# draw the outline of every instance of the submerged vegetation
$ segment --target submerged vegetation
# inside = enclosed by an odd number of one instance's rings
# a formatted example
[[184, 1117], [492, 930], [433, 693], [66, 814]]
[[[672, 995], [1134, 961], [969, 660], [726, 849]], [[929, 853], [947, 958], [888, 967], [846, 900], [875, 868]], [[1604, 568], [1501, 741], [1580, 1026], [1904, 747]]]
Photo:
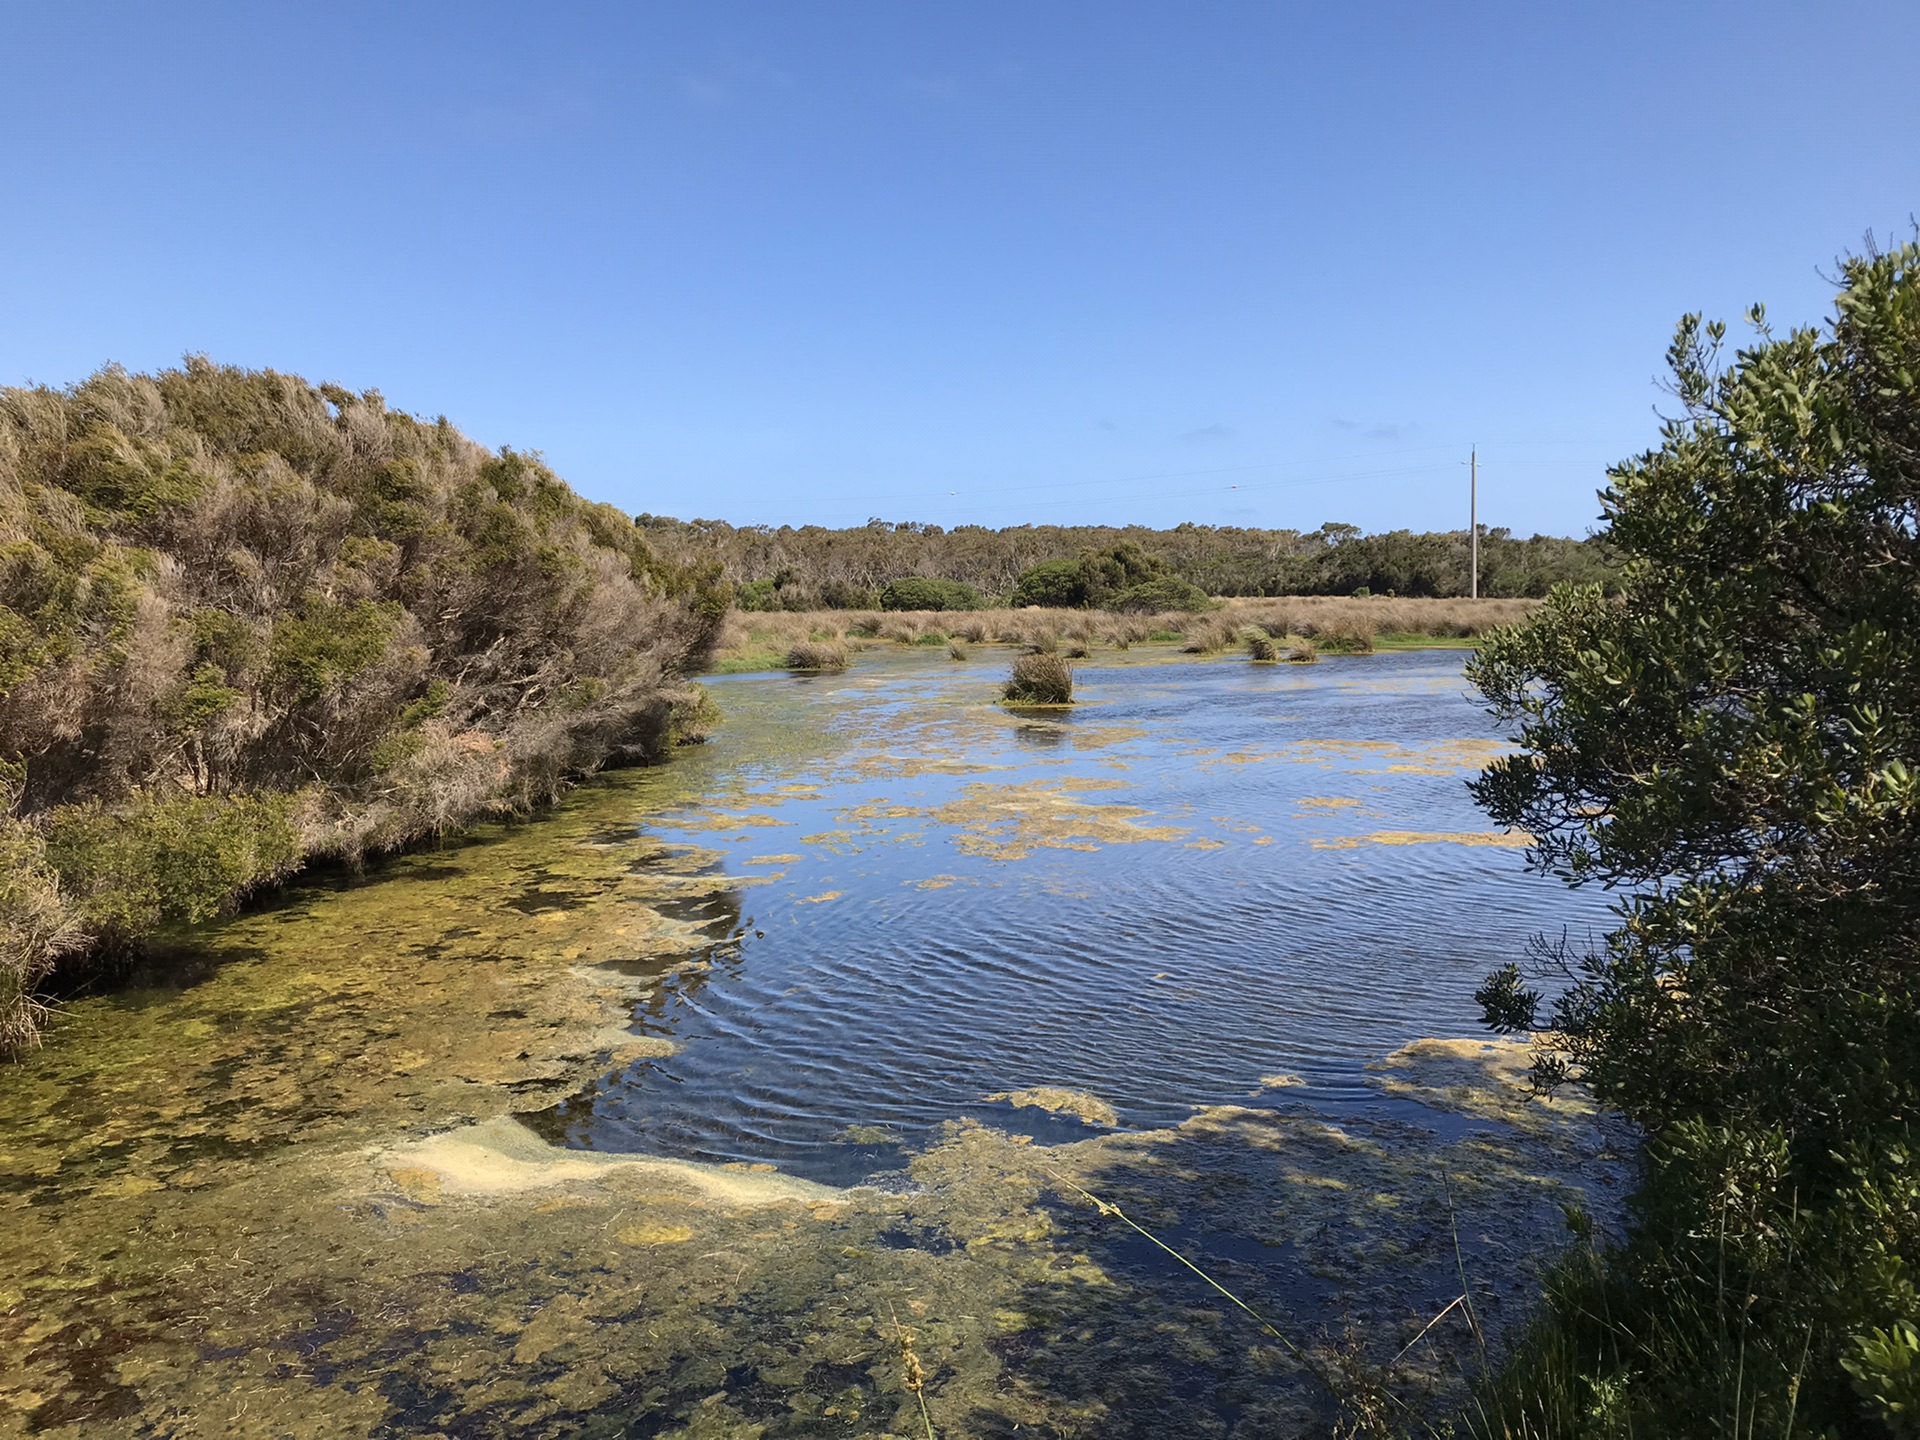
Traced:
[[580, 499], [534, 456], [479, 446], [449, 424], [391, 411], [380, 396], [197, 360], [153, 376], [109, 368], [74, 387], [0, 390], [0, 964], [0, 1050], [19, 1048], [35, 1035], [35, 990], [58, 962], [82, 967], [138, 945], [165, 922], [201, 920], [316, 856], [357, 857], [551, 798], [570, 777], [618, 760], [653, 759], [701, 718], [702, 697], [680, 680], [705, 660], [727, 608], [718, 571], [661, 556], [620, 511]]
[[1609, 542], [1628, 558], [1618, 600], [1591, 586], [1559, 591], [1530, 623], [1491, 638], [1468, 673], [1525, 748], [1477, 781], [1476, 795], [1495, 820], [1536, 836], [1538, 863], [1572, 882], [1632, 886], [1618, 926], [1596, 955], [1553, 955], [1573, 981], [1549, 1010], [1516, 967], [1492, 977], [1481, 998], [1498, 1029], [1542, 1032], [1535, 1078], [1547, 1090], [1575, 1075], [1648, 1133], [1647, 1173], [1626, 1243], [1575, 1255], [1554, 1280], [1546, 1312], [1484, 1398], [1483, 1431], [1496, 1437], [1674, 1435], [1910, 1435], [1920, 1413], [1920, 1168], [1920, 780], [1920, 245], [1846, 260], [1831, 327], [1775, 336], [1755, 308], [1756, 343], [1722, 362], [1723, 326], [1686, 318], [1669, 353], [1681, 414], [1665, 424], [1660, 447], [1614, 469], [1605, 499]]

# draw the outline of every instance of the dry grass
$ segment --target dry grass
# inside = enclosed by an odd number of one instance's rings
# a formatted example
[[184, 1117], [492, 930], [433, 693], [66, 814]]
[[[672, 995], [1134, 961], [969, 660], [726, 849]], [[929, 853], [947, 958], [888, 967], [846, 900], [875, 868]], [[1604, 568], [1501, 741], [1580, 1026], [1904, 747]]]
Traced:
[[1064, 705], [1072, 703], [1072, 669], [1065, 659], [1052, 652], [1031, 651], [1016, 657], [1004, 691], [1005, 698], [1014, 703], [1036, 705]]
[[969, 653], [965, 645], [958, 636], [949, 639], [947, 646], [947, 653], [950, 659], [957, 661], [964, 661], [969, 658]]
[[785, 663], [788, 670], [816, 672], [845, 670], [848, 664], [848, 646], [840, 640], [818, 641], [810, 640], [797, 642], [789, 648]]
[[906, 645], [943, 643], [948, 635], [969, 645], [998, 644], [1080, 658], [1094, 655], [1104, 648], [1122, 652], [1157, 635], [1191, 654], [1212, 655], [1231, 647], [1252, 649], [1248, 626], [1264, 632], [1284, 657], [1306, 660], [1321, 651], [1364, 652], [1380, 641], [1428, 638], [1457, 642], [1523, 619], [1537, 607], [1537, 601], [1289, 596], [1226, 600], [1213, 611], [1139, 616], [1104, 612], [1034, 608], [957, 612], [736, 612], [727, 618], [720, 644], [718, 669], [779, 669], [794, 646], [804, 642], [859, 640]]
[[1291, 637], [1283, 658], [1290, 663], [1314, 663], [1319, 659], [1317, 647], [1313, 641], [1305, 637]]

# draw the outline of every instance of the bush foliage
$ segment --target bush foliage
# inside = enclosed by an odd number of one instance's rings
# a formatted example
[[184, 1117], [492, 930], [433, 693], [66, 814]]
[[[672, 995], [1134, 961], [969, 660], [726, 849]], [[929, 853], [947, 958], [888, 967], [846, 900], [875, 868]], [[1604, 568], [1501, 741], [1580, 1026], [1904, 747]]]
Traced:
[[0, 904], [0, 1049], [31, 1035], [31, 995], [54, 961], [86, 940], [136, 943], [161, 923], [201, 919], [318, 853], [358, 857], [488, 812], [544, 801], [570, 776], [618, 758], [645, 758], [669, 742], [692, 694], [675, 683], [712, 645], [729, 599], [717, 569], [663, 557], [621, 512], [580, 499], [534, 456], [479, 447], [450, 425], [390, 411], [380, 396], [196, 360], [154, 376], [108, 368], [70, 389], [0, 389], [0, 763], [7, 767], [1, 846], [9, 871]]
[[1502, 1029], [1546, 1031], [1535, 1076], [1546, 1087], [1576, 1074], [1648, 1133], [1648, 1170], [1628, 1242], [1568, 1273], [1549, 1316], [1493, 1394], [1494, 1434], [1913, 1434], [1920, 1299], [1911, 1267], [1920, 1246], [1920, 712], [1920, 246], [1847, 260], [1831, 326], [1775, 336], [1755, 309], [1756, 342], [1722, 362], [1723, 327], [1686, 318], [1669, 353], [1682, 413], [1665, 424], [1660, 447], [1613, 470], [1605, 499], [1609, 542], [1628, 558], [1617, 600], [1588, 585], [1556, 591], [1535, 619], [1486, 642], [1468, 672], [1525, 749], [1477, 781], [1476, 796], [1495, 820], [1537, 836], [1536, 861], [1573, 883], [1627, 887], [1618, 925], [1599, 954], [1571, 958], [1572, 982], [1549, 1011], [1516, 967], [1492, 977], [1481, 998]]
[[[691, 562], [715, 562], [737, 588], [741, 610], [771, 611], [974, 608], [984, 602], [915, 605], [886, 603], [885, 588], [913, 578], [964, 585], [1000, 604], [1062, 608], [1100, 607], [1149, 614], [1200, 609], [1207, 596], [1355, 595], [1449, 598], [1468, 594], [1467, 532], [1364, 534], [1355, 526], [1329, 523], [1309, 532], [1185, 524], [1172, 528], [1081, 526], [954, 527], [876, 520], [855, 528], [734, 526], [722, 521], [642, 515], [639, 522], [659, 552]], [[1558, 582], [1615, 584], [1616, 566], [1605, 539], [1519, 538], [1502, 529], [1482, 529], [1480, 594], [1500, 598], [1539, 598]], [[1139, 571], [1135, 579], [1115, 584], [1115, 567]], [[1089, 559], [1104, 573], [1089, 576]]]

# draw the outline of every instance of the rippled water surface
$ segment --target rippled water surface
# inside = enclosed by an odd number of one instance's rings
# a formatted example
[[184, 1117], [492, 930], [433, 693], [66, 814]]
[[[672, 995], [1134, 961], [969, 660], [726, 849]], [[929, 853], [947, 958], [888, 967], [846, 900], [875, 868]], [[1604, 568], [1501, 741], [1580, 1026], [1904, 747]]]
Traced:
[[[1523, 838], [1491, 832], [1463, 782], [1503, 746], [1460, 680], [1460, 652], [1432, 650], [1328, 660], [1311, 667], [1189, 661], [1080, 666], [1074, 708], [1011, 713], [991, 703], [1000, 669], [931, 657], [833, 677], [737, 677], [712, 687], [732, 719], [706, 755], [725, 791], [648, 822], [656, 836], [720, 850], [725, 871], [750, 887], [696, 915], [715, 942], [706, 958], [639, 1007], [635, 1028], [678, 1042], [677, 1054], [635, 1062], [534, 1123], [571, 1146], [760, 1162], [839, 1182], [888, 1164], [894, 1152], [877, 1129], [913, 1147], [939, 1122], [970, 1113], [1047, 1138], [1081, 1126], [984, 1098], [1043, 1085], [1088, 1092], [1113, 1106], [1124, 1128], [1177, 1124], [1194, 1106], [1266, 1096], [1333, 1109], [1379, 1103], [1362, 1068], [1415, 1036], [1474, 1032], [1473, 990], [1493, 964], [1521, 954], [1531, 934], [1600, 927], [1600, 903], [1524, 870]], [[760, 753], [756, 738], [777, 721], [817, 736], [817, 749], [779, 759]], [[1307, 1083], [1263, 1092], [1261, 1079], [1281, 1074]]]

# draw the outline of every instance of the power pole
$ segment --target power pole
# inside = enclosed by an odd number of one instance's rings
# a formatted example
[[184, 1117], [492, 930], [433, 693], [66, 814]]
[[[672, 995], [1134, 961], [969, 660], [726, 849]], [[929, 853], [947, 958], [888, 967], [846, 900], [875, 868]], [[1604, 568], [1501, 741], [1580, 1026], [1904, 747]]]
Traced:
[[1478, 600], [1478, 538], [1477, 511], [1477, 445], [1470, 453], [1470, 598]]

